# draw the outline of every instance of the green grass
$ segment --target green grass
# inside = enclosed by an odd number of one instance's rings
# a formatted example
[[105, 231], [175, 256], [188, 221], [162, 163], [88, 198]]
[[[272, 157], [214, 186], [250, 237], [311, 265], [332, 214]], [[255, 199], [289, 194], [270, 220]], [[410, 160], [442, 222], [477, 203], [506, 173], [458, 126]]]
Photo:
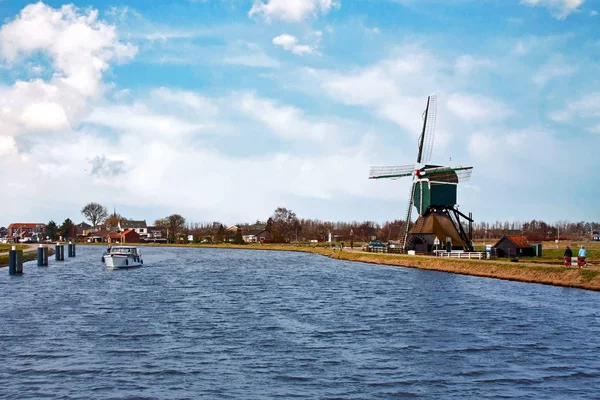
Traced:
[[[7, 252], [12, 249], [13, 244], [0, 244], [0, 253]], [[16, 246], [18, 250], [22, 250], [26, 248], [26, 246], [24, 245], [16, 245]]]

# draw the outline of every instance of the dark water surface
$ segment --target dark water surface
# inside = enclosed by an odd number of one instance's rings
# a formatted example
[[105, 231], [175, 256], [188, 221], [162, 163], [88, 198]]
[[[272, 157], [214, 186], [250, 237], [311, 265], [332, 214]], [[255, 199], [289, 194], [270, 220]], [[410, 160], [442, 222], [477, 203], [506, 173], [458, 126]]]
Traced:
[[10, 277], [6, 268], [0, 270], [0, 398], [198, 398], [263, 399], [267, 398], [350, 399], [399, 398], [522, 398], [551, 399], [600, 398], [600, 293], [588, 291], [333, 260], [311, 254], [212, 249], [142, 248], [146, 266], [140, 269], [107, 271], [100, 262], [102, 247], [78, 247], [77, 258], [43, 268], [27, 262], [23, 277]]

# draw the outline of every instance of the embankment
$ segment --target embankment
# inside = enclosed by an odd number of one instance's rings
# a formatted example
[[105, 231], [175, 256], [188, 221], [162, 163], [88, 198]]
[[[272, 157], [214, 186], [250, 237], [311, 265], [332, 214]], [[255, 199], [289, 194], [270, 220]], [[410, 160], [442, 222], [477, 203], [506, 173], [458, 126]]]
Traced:
[[255, 250], [271, 250], [308, 252], [318, 254], [336, 259], [351, 261], [430, 270], [459, 274], [499, 279], [585, 289], [590, 290], [600, 291], [600, 270], [588, 268], [581, 269], [575, 268], [567, 268], [557, 265], [520, 262], [516, 263], [507, 261], [454, 259], [432, 257], [371, 253], [347, 250], [342, 251], [329, 248], [272, 244], [274, 245], [247, 245], [237, 246], [233, 245], [217, 246], [209, 246], [219, 248], [239, 248]]

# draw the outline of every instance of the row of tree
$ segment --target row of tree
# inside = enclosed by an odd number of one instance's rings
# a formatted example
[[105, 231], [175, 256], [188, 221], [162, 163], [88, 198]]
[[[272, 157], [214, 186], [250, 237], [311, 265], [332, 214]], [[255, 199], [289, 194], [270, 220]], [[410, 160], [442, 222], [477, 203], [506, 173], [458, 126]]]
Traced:
[[[381, 224], [371, 221], [333, 222], [310, 219], [299, 219], [293, 211], [279, 206], [265, 222], [257, 221], [253, 224], [245, 223], [237, 224], [238, 229], [232, 232], [222, 222], [200, 223], [187, 223], [185, 218], [178, 214], [173, 214], [161, 219], [154, 221], [154, 226], [166, 230], [168, 242], [187, 241], [190, 235], [197, 242], [230, 242], [243, 243], [242, 231], [265, 229], [270, 232], [273, 242], [307, 241], [311, 240], [328, 241], [330, 233], [337, 239], [362, 242], [369, 241], [375, 237], [384, 241], [398, 240], [404, 231], [405, 222], [400, 220], [389, 221]], [[507, 234], [522, 234], [532, 241], [579, 238], [591, 235], [594, 227], [598, 227], [600, 224], [591, 222], [576, 222], [560, 221], [551, 225], [543, 221], [533, 220], [526, 222], [481, 222], [473, 224], [473, 239], [480, 240], [499, 238]], [[97, 203], [88, 203], [80, 212], [96, 227], [103, 222], [107, 229], [112, 229], [127, 219], [115, 213], [110, 215], [105, 207]], [[59, 227], [49, 229], [53, 232], [64, 232], [72, 222], [68, 219]]]

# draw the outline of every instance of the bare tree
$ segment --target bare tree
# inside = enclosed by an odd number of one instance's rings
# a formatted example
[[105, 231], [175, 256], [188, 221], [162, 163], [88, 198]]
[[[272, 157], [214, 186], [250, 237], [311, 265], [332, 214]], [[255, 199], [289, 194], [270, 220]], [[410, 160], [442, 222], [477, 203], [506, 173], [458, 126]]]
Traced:
[[98, 203], [92, 202], [82, 208], [81, 212], [92, 224], [95, 229], [99, 223], [101, 223], [108, 215], [107, 208]]
[[185, 218], [178, 214], [173, 214], [163, 219], [155, 221], [155, 226], [162, 226], [168, 228], [168, 241], [171, 243], [175, 243], [177, 240], [180, 234], [184, 232], [185, 226]]

